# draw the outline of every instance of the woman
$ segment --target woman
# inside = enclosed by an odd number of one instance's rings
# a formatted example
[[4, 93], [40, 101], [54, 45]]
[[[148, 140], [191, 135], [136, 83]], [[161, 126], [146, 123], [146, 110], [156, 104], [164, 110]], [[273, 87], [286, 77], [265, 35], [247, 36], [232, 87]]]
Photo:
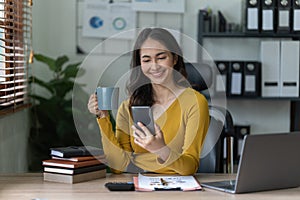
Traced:
[[[129, 169], [130, 166], [134, 166], [145, 171], [168, 174], [176, 174], [187, 175], [194, 174], [197, 170], [199, 166], [199, 156], [208, 127], [209, 123], [209, 118], [208, 105], [204, 96], [191, 88], [186, 86], [186, 72], [181, 50], [175, 39], [167, 30], [159, 28], [146, 28], [139, 34], [134, 47], [131, 64], [131, 75], [127, 89], [130, 95], [129, 99], [122, 102], [118, 110], [116, 121], [116, 133], [114, 133], [110, 121], [108, 112], [99, 110], [97, 106], [97, 97], [93, 93], [90, 97], [88, 105], [90, 112], [97, 115], [97, 121], [101, 131], [103, 148], [105, 152], [108, 164], [115, 172], [130, 171], [137, 172]], [[146, 105], [151, 106], [155, 122], [155, 133], [151, 133], [142, 123], [138, 123], [143, 132], [135, 127], [131, 116], [131, 106], [136, 106], [139, 105]]]

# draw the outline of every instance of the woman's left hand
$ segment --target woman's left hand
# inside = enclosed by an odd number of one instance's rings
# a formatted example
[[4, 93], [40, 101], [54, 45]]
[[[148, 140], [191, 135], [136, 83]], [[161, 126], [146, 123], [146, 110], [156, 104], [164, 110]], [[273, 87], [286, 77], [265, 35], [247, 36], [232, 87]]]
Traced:
[[134, 142], [143, 148], [147, 150], [152, 153], [158, 154], [160, 158], [164, 161], [168, 158], [170, 151], [168, 147], [166, 146], [162, 132], [160, 128], [156, 123], [155, 126], [155, 135], [152, 134], [146, 126], [139, 122], [138, 123], [137, 125], [142, 129], [142, 131], [137, 128], [133, 125], [132, 128], [134, 132]]

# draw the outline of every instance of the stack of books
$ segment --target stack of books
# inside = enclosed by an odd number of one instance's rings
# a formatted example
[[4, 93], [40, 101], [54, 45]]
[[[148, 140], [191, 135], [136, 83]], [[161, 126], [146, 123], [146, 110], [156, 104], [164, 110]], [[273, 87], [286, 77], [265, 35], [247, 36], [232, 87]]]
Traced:
[[86, 147], [81, 146], [73, 147], [66, 147], [52, 148], [50, 153], [51, 159], [45, 160], [42, 162], [44, 169], [44, 181], [48, 181], [66, 183], [75, 183], [92, 180], [105, 177], [106, 175], [106, 166], [103, 161], [105, 157], [102, 150], [98, 148], [86, 146]]

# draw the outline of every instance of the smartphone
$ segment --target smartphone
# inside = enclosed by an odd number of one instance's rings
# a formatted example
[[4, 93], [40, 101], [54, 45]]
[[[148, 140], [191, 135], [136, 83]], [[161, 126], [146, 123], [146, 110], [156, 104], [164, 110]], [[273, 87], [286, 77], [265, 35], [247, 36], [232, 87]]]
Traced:
[[149, 130], [153, 135], [155, 135], [155, 131], [154, 124], [153, 114], [150, 106], [132, 106], [131, 109], [134, 123], [136, 127], [140, 130], [142, 129], [137, 125], [137, 122], [140, 122], [144, 124]]

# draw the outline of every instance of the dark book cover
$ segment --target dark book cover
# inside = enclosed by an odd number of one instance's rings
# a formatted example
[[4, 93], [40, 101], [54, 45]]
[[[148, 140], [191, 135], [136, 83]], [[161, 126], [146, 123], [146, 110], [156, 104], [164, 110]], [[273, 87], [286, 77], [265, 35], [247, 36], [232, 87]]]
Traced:
[[64, 157], [72, 157], [81, 156], [98, 155], [102, 155], [104, 154], [102, 149], [90, 146], [69, 146], [67, 147], [61, 147], [53, 148], [49, 149], [51, 150], [50, 154], [51, 156]]
[[86, 167], [78, 168], [73, 168], [75, 169], [69, 168], [63, 168], [47, 166], [44, 167], [44, 172], [56, 173], [61, 174], [68, 174], [72, 175], [85, 173], [95, 171], [106, 169], [106, 165], [102, 164], [98, 165], [95, 165]]

